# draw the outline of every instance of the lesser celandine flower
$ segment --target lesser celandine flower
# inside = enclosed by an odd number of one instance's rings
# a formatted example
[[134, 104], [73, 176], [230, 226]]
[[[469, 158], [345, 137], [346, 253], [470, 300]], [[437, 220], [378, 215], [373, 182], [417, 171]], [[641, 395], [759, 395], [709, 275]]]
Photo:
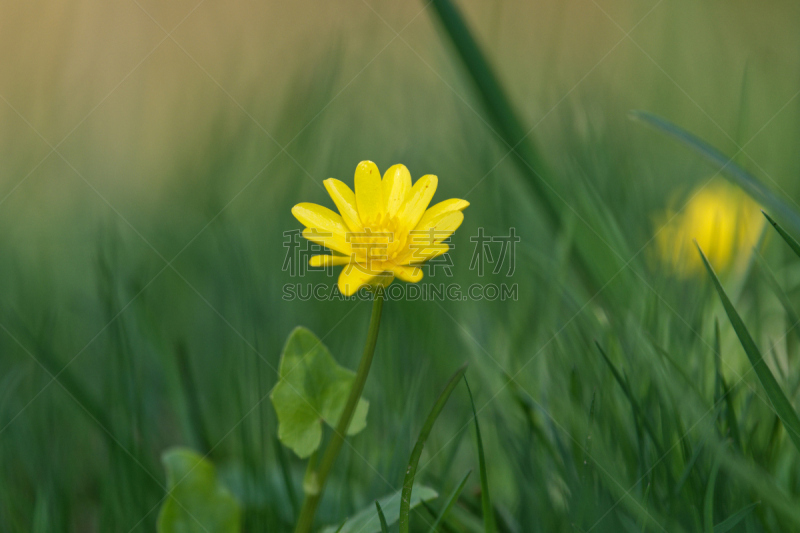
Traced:
[[739, 189], [724, 182], [715, 182], [694, 192], [683, 209], [676, 214], [669, 209], [657, 225], [664, 225], [656, 238], [657, 246], [660, 257], [676, 274], [687, 277], [699, 274], [703, 271], [703, 265], [696, 251], [693, 240], [703, 249], [711, 263], [720, 270], [728, 269], [749, 258], [752, 248], [757, 242], [763, 226], [764, 219], [757, 204]]
[[419, 265], [448, 251], [450, 246], [445, 242], [461, 224], [464, 217], [462, 212], [470, 203], [460, 199], [446, 200], [428, 208], [437, 186], [437, 176], [425, 175], [413, 184], [409, 170], [402, 164], [391, 166], [381, 178], [377, 165], [370, 161], [362, 161], [356, 168], [354, 181], [355, 193], [345, 183], [332, 178], [325, 180], [324, 184], [339, 212], [311, 203], [301, 203], [293, 207], [292, 213], [306, 228], [303, 232], [304, 237], [331, 250], [333, 255], [316, 255], [309, 260], [312, 267], [343, 265], [338, 281], [339, 290], [348, 297], [364, 286], [388, 285], [395, 277], [408, 282], [418, 282], [423, 276]]

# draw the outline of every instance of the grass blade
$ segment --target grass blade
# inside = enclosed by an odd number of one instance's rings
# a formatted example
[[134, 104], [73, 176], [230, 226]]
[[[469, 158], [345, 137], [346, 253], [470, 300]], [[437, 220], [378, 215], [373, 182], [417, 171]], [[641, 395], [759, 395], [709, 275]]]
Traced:
[[760, 502], [755, 502], [744, 507], [723, 521], [713, 527], [713, 533], [725, 533], [732, 529], [751, 513]]
[[[715, 352], [715, 365], [716, 379], [719, 386], [719, 393], [721, 398], [724, 398], [725, 404], [726, 421], [730, 435], [738, 449], [743, 451], [743, 443], [738, 426], [739, 424], [733, 402], [733, 394], [722, 374], [721, 367], [722, 356], [721, 351], [721, 337], [719, 325], [719, 321], [715, 317], [715, 342], [714, 346]], [[719, 398], [715, 398], [715, 405], [719, 403]], [[718, 415], [714, 415], [716, 420]]]
[[292, 516], [296, 519], [299, 508], [299, 504], [296, 492], [292, 481], [291, 470], [288, 458], [287, 458], [282, 445], [276, 436], [273, 440], [274, 449], [280, 468], [285, 490], [292, 510]]
[[[452, 0], [431, 0], [430, 2], [455, 50], [477, 88], [480, 99], [489, 116], [492, 131], [502, 139], [503, 148], [525, 178], [524, 184], [528, 186], [537, 208], [557, 232], [569, 226], [569, 216], [562, 208], [564, 200], [559, 192], [552, 187], [548, 168], [538, 148], [528, 135], [532, 130], [525, 126], [502, 84], [461, 13]], [[615, 275], [622, 265], [616, 256], [608, 253], [604, 245], [602, 254], [597, 252], [597, 241], [595, 235], [578, 232], [574, 236], [577, 242], [574, 250], [570, 248], [576, 266], [592, 289], [602, 286], [610, 275]], [[607, 216], [602, 223], [607, 223], [611, 220]]]
[[622, 389], [632, 408], [636, 417], [640, 419], [645, 429], [650, 436], [656, 448], [659, 458], [665, 455], [664, 450], [650, 421], [644, 414], [639, 404], [636, 400], [626, 381], [619, 372], [610, 360], [602, 348], [599, 343], [595, 342], [596, 345], [606, 363], [609, 367], [615, 379]]
[[765, 212], [762, 209], [762, 213], [766, 218], [769, 222], [776, 230], [784, 240], [796, 254], [800, 257], [800, 244], [790, 235], [777, 223]]
[[422, 450], [435, 422], [454, 389], [465, 372], [467, 367], [466, 362], [452, 376], [436, 401], [423, 426], [411, 454], [405, 476], [401, 496], [399, 520], [399, 533], [409, 533], [409, 516], [412, 488]]
[[789, 436], [796, 447], [800, 452], [800, 418], [763, 359], [758, 347], [750, 335], [744, 323], [729, 299], [711, 265], [700, 247], [695, 242], [703, 261], [722, 302], [727, 315], [759, 379], [776, 413], [783, 423]]
[[481, 499], [485, 533], [493, 533], [497, 530], [494, 518], [494, 512], [491, 503], [485, 464], [485, 457], [479, 425], [473, 397], [466, 378], [465, 378], [473, 412], [475, 425], [477, 446], [478, 450], [481, 491]]
[[375, 503], [380, 523], [382, 533], [389, 533], [387, 524], [386, 519], [378, 501], [376, 499]]
[[671, 122], [654, 114], [644, 111], [634, 111], [630, 113], [633, 119], [643, 122], [676, 139], [695, 151], [712, 163], [720, 166], [718, 172], [722, 174], [733, 183], [741, 188], [757, 202], [763, 206], [769, 208], [780, 215], [781, 220], [785, 221], [795, 232], [800, 233], [800, 216], [785, 202], [765, 186], [754, 176], [735, 163], [727, 156], [709, 144]]
[[549, 221], [558, 228], [561, 221], [553, 194], [539, 174], [531, 169], [543, 169], [542, 159], [531, 142], [527, 141], [527, 133], [500, 82], [457, 7], [449, 0], [432, 0], [432, 5], [469, 74], [477, 86], [479, 94], [501, 138], [518, 157], [514, 161], [526, 163], [521, 166], [522, 171], [530, 177], [529, 182], [537, 198], [542, 203]]
[[706, 533], [714, 533], [713, 519], [714, 499], [715, 487], [720, 465], [720, 456], [718, 455], [714, 462], [706, 489], [704, 501], [704, 528]]
[[448, 497], [442, 510], [439, 514], [429, 530], [429, 533], [435, 533], [437, 528], [446, 516], [457, 500], [465, 485], [472, 471], [470, 469], [463, 477], [459, 483]]

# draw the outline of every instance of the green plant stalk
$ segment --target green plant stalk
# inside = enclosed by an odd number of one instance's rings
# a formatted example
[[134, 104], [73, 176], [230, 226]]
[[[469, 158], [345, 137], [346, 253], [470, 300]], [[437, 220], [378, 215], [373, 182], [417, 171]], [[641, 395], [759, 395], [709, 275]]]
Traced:
[[377, 340], [384, 298], [382, 291], [376, 291], [364, 351], [345, 407], [323, 455], [317, 470], [310, 475], [314, 479], [313, 488], [305, 487], [305, 496], [294, 533], [309, 533], [312, 527], [317, 507], [322, 496], [327, 478], [336, 460], [344, 442], [345, 436], [364, 388], [371, 365]]

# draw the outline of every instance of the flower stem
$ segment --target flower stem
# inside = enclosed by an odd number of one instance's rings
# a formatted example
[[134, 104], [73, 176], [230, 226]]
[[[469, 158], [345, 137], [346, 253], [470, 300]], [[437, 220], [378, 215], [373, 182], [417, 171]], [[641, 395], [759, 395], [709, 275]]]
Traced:
[[313, 481], [306, 489], [304, 500], [296, 527], [295, 533], [309, 533], [313, 524], [315, 513], [323, 492], [327, 478], [339, 454], [358, 402], [361, 397], [371, 365], [377, 340], [384, 298], [382, 291], [376, 291], [374, 296], [373, 305], [365, 347], [347, 402], [340, 418], [322, 457], [318, 469], [312, 473]]

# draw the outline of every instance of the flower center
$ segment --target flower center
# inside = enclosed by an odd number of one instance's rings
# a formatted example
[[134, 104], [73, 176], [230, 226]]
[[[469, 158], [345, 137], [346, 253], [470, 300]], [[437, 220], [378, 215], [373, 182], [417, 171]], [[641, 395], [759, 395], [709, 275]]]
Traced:
[[357, 261], [364, 264], [369, 268], [371, 263], [390, 261], [396, 258], [406, 247], [408, 232], [402, 231], [399, 220], [395, 217], [388, 217], [384, 216], [377, 219], [369, 220], [364, 222], [364, 232], [354, 232], [348, 233], [347, 237]]

